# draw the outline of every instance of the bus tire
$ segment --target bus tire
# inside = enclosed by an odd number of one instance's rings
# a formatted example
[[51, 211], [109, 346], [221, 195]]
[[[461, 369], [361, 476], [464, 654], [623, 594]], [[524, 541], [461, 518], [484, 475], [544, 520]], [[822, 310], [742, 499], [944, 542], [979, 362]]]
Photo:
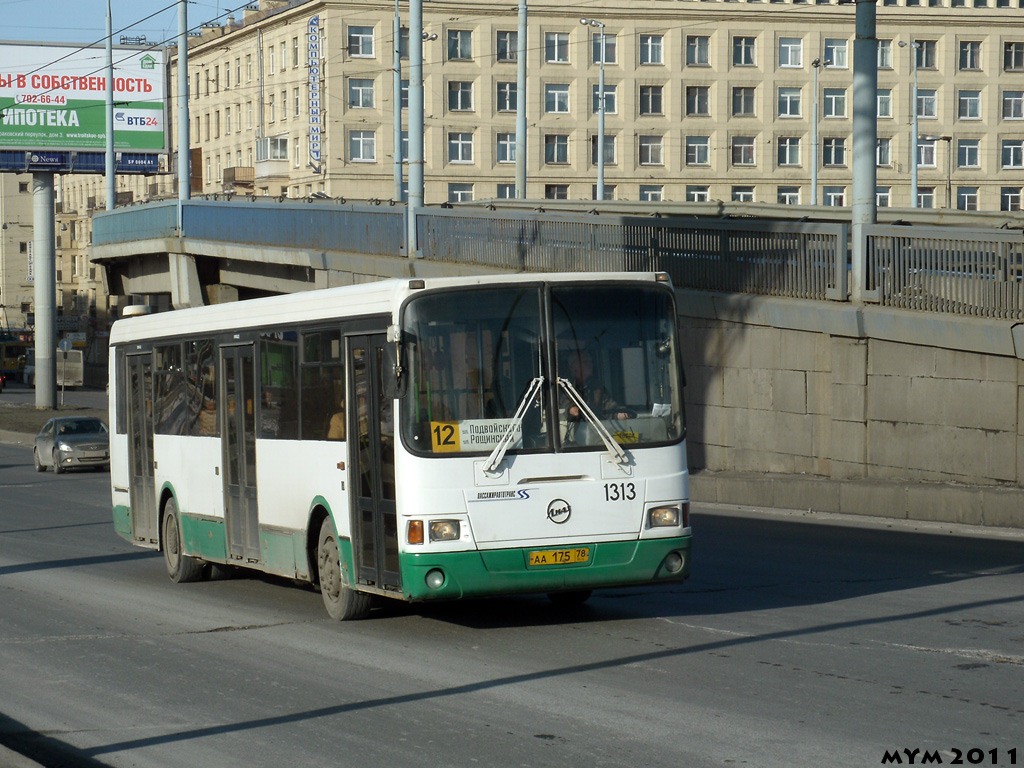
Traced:
[[202, 578], [204, 564], [201, 560], [184, 554], [183, 549], [178, 509], [173, 497], [168, 499], [165, 505], [162, 527], [162, 541], [166, 570], [171, 580], [176, 583], [183, 583], [197, 581]]
[[581, 605], [587, 601], [592, 595], [592, 590], [586, 589], [580, 590], [569, 590], [549, 593], [548, 597], [551, 602], [559, 606], [567, 606]]
[[326, 609], [331, 618], [340, 621], [364, 619], [368, 616], [370, 609], [370, 595], [356, 591], [347, 586], [340, 566], [340, 553], [334, 526], [330, 518], [326, 518], [321, 526], [317, 550], [317, 560], [321, 595]]

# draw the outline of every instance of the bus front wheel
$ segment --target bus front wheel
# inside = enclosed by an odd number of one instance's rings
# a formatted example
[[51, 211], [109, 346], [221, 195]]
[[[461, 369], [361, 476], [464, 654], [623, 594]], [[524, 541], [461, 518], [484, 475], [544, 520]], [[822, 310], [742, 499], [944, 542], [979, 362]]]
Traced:
[[336, 533], [331, 519], [326, 517], [321, 526], [317, 551], [320, 588], [325, 607], [331, 618], [339, 621], [363, 619], [368, 616], [370, 608], [370, 595], [356, 591], [347, 586], [342, 573]]
[[163, 546], [164, 558], [167, 572], [172, 581], [176, 583], [183, 583], [196, 581], [202, 578], [203, 570], [203, 562], [196, 558], [184, 554], [177, 506], [175, 499], [171, 498], [165, 504], [163, 523]]

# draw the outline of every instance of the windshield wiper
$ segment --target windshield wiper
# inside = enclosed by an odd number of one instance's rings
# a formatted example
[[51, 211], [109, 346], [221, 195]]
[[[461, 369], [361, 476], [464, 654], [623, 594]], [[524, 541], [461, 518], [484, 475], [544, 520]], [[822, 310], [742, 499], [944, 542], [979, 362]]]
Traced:
[[608, 450], [613, 460], [620, 465], [628, 464], [628, 457], [620, 445], [615, 441], [597, 416], [568, 379], [558, 377], [557, 382], [595, 430]]
[[539, 376], [532, 379], [511, 420], [507, 426], [499, 441], [485, 462], [483, 468], [484, 472], [494, 472], [497, 468], [513, 441], [513, 436], [519, 427], [521, 432], [522, 422], [527, 410], [536, 398], [541, 389], [544, 382], [544, 377]]

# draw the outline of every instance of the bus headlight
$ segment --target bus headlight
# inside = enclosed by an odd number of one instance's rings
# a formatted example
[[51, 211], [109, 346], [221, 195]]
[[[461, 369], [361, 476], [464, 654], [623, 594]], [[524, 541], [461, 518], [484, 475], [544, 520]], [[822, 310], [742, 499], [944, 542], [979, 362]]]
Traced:
[[461, 537], [460, 523], [456, 520], [435, 520], [429, 522], [429, 537], [431, 542], [457, 540]]
[[679, 525], [682, 516], [679, 505], [670, 505], [668, 506], [660, 506], [649, 509], [648, 514], [649, 527], [653, 528], [660, 527], [674, 527]]

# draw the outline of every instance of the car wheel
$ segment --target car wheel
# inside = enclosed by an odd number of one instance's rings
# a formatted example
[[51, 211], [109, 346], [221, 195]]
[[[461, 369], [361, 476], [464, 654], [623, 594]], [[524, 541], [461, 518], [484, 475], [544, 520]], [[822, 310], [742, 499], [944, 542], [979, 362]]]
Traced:
[[34, 466], [37, 472], [43, 472], [47, 469], [42, 463], [39, 456], [38, 450], [34, 448], [33, 453]]
[[183, 583], [197, 581], [202, 578], [204, 567], [203, 561], [185, 554], [184, 555], [178, 511], [175, 499], [171, 498], [165, 503], [162, 530], [163, 534], [162, 541], [165, 564], [168, 575], [174, 583]]
[[62, 474], [64, 470], [60, 463], [58, 451], [55, 448], [52, 454], [52, 464], [53, 470], [55, 474]]
[[330, 517], [322, 522], [318, 545], [318, 564], [320, 588], [325, 607], [331, 618], [340, 621], [364, 619], [368, 616], [370, 609], [370, 595], [358, 592], [347, 586], [340, 565], [340, 556], [335, 529]]

